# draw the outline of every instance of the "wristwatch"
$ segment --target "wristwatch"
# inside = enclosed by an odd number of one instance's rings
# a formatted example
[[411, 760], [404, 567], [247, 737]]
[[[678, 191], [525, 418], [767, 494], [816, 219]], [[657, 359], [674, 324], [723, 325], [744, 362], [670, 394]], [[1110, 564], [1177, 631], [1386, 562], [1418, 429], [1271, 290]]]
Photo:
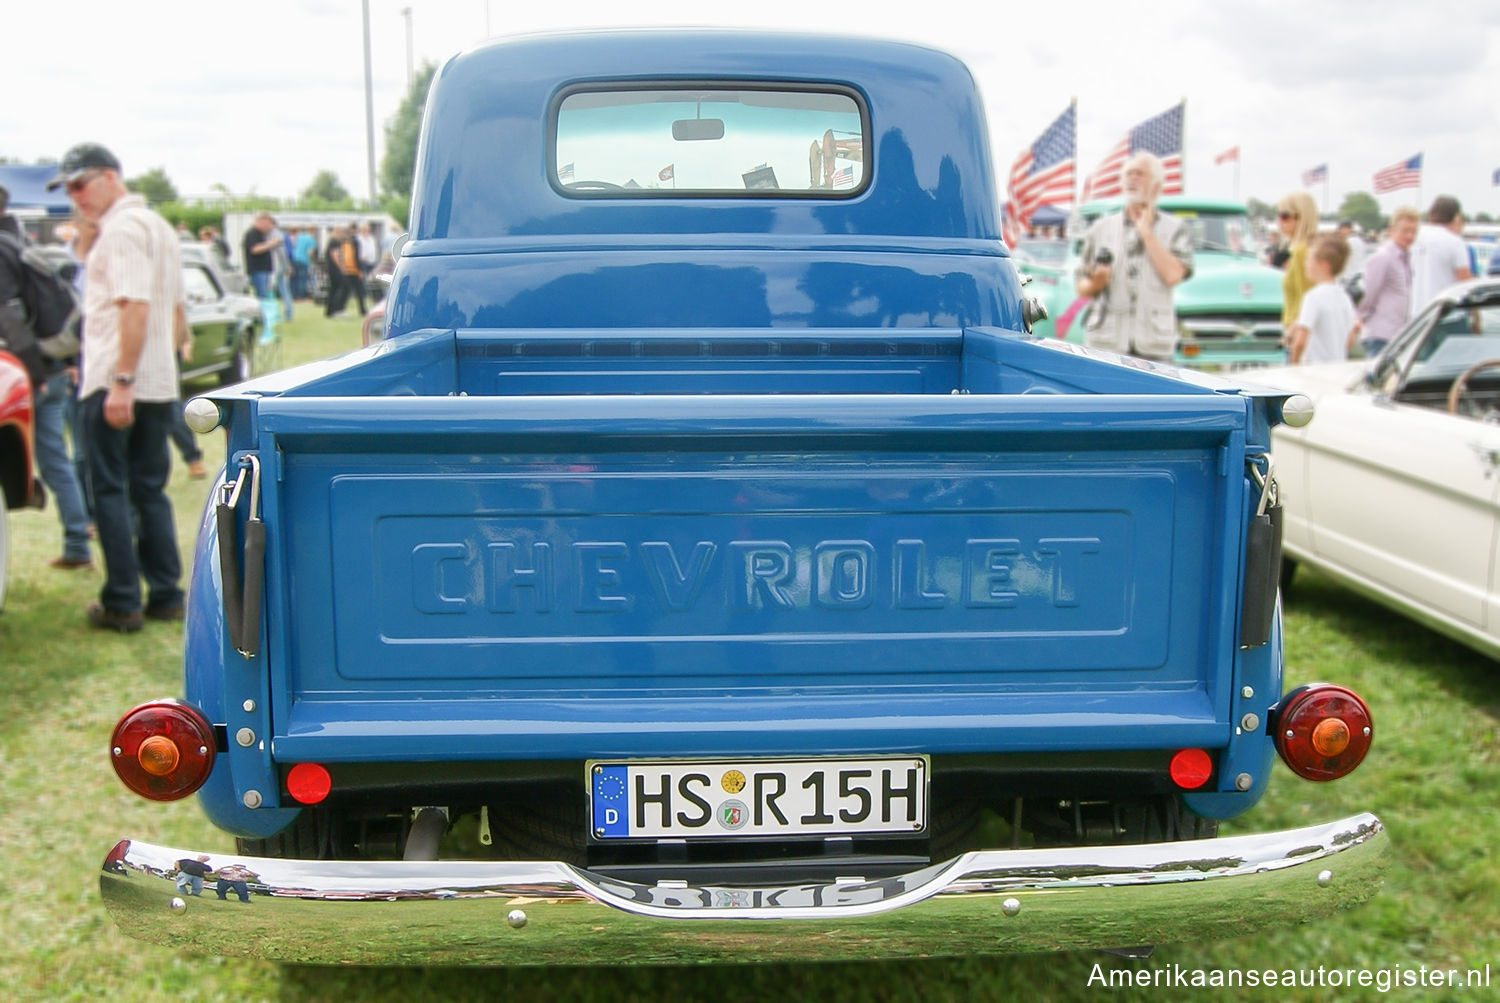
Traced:
[[132, 386], [135, 381], [135, 377], [133, 373], [114, 373], [113, 384], [121, 386]]

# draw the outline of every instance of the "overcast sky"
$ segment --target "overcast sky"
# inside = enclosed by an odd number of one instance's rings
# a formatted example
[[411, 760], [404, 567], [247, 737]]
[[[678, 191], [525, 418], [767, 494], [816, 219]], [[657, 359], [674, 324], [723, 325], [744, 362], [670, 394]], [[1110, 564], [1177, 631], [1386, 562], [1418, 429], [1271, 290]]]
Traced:
[[[546, 29], [630, 25], [718, 25], [865, 34], [916, 41], [948, 49], [971, 65], [985, 96], [996, 166], [1002, 180], [1012, 160], [1076, 97], [1080, 179], [1131, 126], [1187, 98], [1186, 182], [1188, 195], [1234, 196], [1235, 166], [1214, 164], [1215, 154], [1240, 146], [1238, 195], [1270, 201], [1301, 186], [1302, 171], [1327, 163], [1330, 186], [1310, 189], [1324, 209], [1335, 209], [1347, 191], [1372, 189], [1373, 172], [1423, 152], [1423, 187], [1379, 197], [1384, 209], [1445, 193], [1459, 195], [1467, 212], [1500, 215], [1500, 189], [1491, 185], [1500, 155], [1500, 5], [1452, 0], [1275, 0], [1245, 4], [1182, 0], [1128, 2], [945, 0], [872, 5], [774, 0], [700, 8], [678, 3], [639, 13], [597, 0], [545, 4], [468, 0], [369, 0], [377, 170], [384, 127], [406, 92], [408, 7], [415, 62], [442, 60], [491, 36]], [[102, 141], [120, 157], [128, 177], [160, 165], [184, 196], [212, 188], [295, 197], [320, 169], [332, 169], [355, 197], [367, 196], [362, 6], [354, 0], [268, 0], [245, 2], [80, 0], [60, 5], [6, 0], [0, 80], [0, 155], [26, 160], [53, 157], [80, 140]]]

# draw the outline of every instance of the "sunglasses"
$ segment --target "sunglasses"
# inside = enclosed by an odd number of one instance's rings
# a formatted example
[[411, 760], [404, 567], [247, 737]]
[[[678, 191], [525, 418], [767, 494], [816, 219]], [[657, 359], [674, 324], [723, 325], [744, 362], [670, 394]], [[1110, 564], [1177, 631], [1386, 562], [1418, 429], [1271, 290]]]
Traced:
[[101, 172], [97, 170], [92, 170], [81, 176], [67, 182], [65, 187], [68, 194], [75, 194], [81, 191], [94, 181]]
[[1295, 219], [1299, 218], [1297, 212], [1281, 211], [1277, 213], [1277, 219], [1282, 220]]

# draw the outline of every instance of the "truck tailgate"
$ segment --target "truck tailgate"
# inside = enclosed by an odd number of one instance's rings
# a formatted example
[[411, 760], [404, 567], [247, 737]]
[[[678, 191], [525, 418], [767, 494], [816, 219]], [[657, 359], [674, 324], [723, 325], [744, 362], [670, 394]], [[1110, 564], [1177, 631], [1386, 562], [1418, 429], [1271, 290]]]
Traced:
[[272, 398], [260, 403], [261, 454], [276, 455], [268, 602], [278, 758], [338, 760], [374, 730], [413, 754], [498, 758], [764, 750], [785, 753], [911, 748], [918, 733], [929, 751], [1224, 744], [1228, 701], [1208, 680], [1225, 677], [1236, 595], [1196, 595], [1202, 584], [1236, 581], [1241, 497], [1245, 406], [1232, 396], [938, 395], [662, 397]]

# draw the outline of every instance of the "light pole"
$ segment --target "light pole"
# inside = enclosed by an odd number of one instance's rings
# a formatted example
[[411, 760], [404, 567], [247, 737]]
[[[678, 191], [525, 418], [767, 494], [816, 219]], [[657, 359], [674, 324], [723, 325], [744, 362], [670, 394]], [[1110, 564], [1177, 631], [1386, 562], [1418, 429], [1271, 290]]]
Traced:
[[375, 205], [377, 195], [376, 184], [372, 67], [371, 53], [369, 0], [362, 0], [363, 24], [365, 94], [367, 137], [367, 176], [370, 205]]
[[413, 48], [412, 31], [412, 7], [404, 7], [399, 12], [405, 20], [406, 46], [406, 78], [409, 90], [414, 80]]

